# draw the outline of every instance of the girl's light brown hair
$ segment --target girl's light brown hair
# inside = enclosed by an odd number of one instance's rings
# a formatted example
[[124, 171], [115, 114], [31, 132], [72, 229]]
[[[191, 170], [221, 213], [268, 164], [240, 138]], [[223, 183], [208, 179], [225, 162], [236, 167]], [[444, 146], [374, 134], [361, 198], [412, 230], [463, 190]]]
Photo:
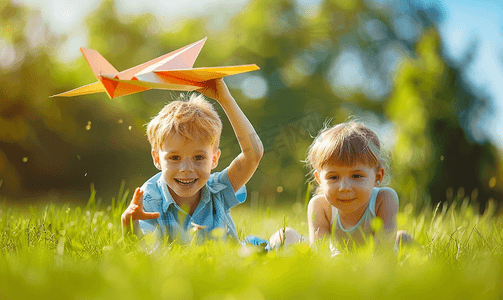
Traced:
[[378, 138], [374, 131], [373, 131], [363, 124], [352, 120], [351, 121], [322, 129], [308, 149], [306, 163], [312, 175], [315, 170], [321, 170], [325, 164], [335, 164], [343, 166], [353, 166], [359, 164], [363, 164], [376, 169], [382, 168], [387, 169], [388, 163], [381, 150], [381, 146]]
[[165, 106], [147, 125], [147, 135], [152, 148], [157, 150], [161, 149], [162, 143], [169, 137], [177, 134], [189, 139], [204, 142], [208, 142], [214, 146], [215, 150], [218, 149], [219, 140], [222, 128], [222, 123], [214, 107], [205, 99], [203, 95], [192, 94], [187, 98], [183, 93], [179, 100], [173, 101]]

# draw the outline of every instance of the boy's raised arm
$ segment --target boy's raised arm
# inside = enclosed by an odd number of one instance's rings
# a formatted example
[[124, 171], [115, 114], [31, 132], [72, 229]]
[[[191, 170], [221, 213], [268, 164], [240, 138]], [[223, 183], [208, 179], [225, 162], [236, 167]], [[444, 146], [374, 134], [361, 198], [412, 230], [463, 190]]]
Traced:
[[263, 154], [263, 145], [253, 127], [247, 118], [241, 110], [230, 93], [223, 79], [215, 79], [207, 82], [206, 86], [199, 90], [203, 94], [216, 100], [223, 108], [232, 126], [238, 140], [242, 152], [233, 160], [228, 169], [228, 176], [235, 192], [249, 181], [256, 169]]

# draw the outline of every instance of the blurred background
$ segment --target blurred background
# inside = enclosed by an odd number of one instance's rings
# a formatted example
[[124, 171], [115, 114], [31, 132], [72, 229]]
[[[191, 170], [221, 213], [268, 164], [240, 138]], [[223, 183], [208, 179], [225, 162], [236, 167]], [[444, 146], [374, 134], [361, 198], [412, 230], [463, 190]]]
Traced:
[[[498, 1], [439, 0], [423, 1], [385, 0], [312, 0], [167, 1], [163, 3], [127, 0], [81, 1], [47, 0], [5, 0], [0, 2], [0, 199], [21, 205], [44, 201], [85, 203], [93, 186], [105, 203], [117, 194], [123, 181], [128, 189], [138, 186], [157, 172], [152, 163], [144, 124], [178, 93], [169, 91], [148, 91], [110, 100], [105, 93], [68, 98], [48, 98], [53, 95], [96, 81], [78, 47], [97, 49], [119, 72], [203, 38], [209, 37], [193, 67], [221, 66], [256, 63], [262, 70], [225, 78], [227, 85], [261, 138], [265, 148], [265, 154], [256, 173], [247, 186], [250, 206], [304, 202], [308, 172], [303, 163], [307, 147], [325, 122], [334, 124], [355, 118], [376, 131], [391, 157], [390, 185], [398, 191], [402, 203], [411, 203], [419, 207], [430, 203], [464, 201], [475, 203], [483, 210], [489, 202], [503, 205], [503, 23], [503, 3]], [[221, 145], [222, 155], [217, 171], [224, 169], [239, 152], [239, 146], [222, 109], [212, 100], [224, 123]]]

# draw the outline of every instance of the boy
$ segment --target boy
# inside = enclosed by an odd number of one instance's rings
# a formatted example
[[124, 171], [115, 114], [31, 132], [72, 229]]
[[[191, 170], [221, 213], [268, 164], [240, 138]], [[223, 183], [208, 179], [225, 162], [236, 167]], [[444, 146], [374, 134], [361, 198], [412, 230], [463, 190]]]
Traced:
[[235, 226], [230, 215], [230, 208], [245, 201], [246, 195], [245, 185], [254, 173], [263, 154], [263, 146], [253, 127], [234, 100], [222, 79], [209, 81], [199, 92], [214, 99], [222, 106], [232, 125], [242, 151], [224, 171], [210, 174], [211, 170], [217, 166], [221, 152], [218, 147], [222, 124], [216, 111], [202, 96], [191, 95], [189, 101], [174, 101], [165, 106], [148, 124], [147, 135], [152, 148], [151, 153], [154, 164], [161, 172], [151, 178], [140, 188], [136, 189], [130, 204], [121, 217], [123, 226], [128, 227], [132, 219], [135, 234], [154, 232], [169, 236], [171, 240], [178, 239], [185, 243], [189, 242], [188, 230], [203, 230], [205, 234], [216, 228], [223, 228], [227, 235], [236, 240], [238, 239]]

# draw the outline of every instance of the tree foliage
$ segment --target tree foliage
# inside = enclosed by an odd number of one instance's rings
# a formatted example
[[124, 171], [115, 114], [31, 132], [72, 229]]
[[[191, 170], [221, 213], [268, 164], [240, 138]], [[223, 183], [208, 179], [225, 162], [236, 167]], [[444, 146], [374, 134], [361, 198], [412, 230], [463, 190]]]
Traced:
[[[486, 137], [472, 130], [480, 122], [479, 117], [490, 104], [487, 98], [482, 98], [470, 90], [463, 77], [463, 70], [449, 65], [440, 55], [440, 39], [435, 29], [427, 29], [416, 46], [417, 56], [406, 59], [395, 76], [395, 86], [387, 106], [387, 116], [397, 124], [397, 139], [394, 152], [396, 161], [395, 168], [399, 175], [396, 179], [403, 193], [425, 196], [427, 192], [431, 197], [433, 204], [444, 200], [453, 201], [455, 197], [461, 200], [465, 198], [482, 203], [482, 209], [487, 201], [501, 193], [501, 187], [490, 186], [491, 178], [499, 177], [497, 165], [499, 159], [496, 148], [486, 141]], [[483, 140], [477, 144], [476, 139]], [[423, 191], [420, 187], [427, 187]]]
[[[329, 118], [336, 124], [355, 116], [377, 131], [383, 141], [392, 141], [393, 171], [392, 184], [406, 201], [424, 202], [430, 195], [433, 203], [469, 195], [473, 200], [484, 202], [490, 197], [502, 199], [501, 162], [496, 150], [486, 139], [473, 129], [488, 112], [490, 101], [467, 84], [463, 76], [466, 65], [454, 66], [443, 54], [437, 24], [441, 17], [437, 10], [399, 1], [393, 6], [370, 1], [327, 0], [308, 11], [294, 0], [251, 0], [244, 10], [233, 16], [221, 29], [211, 29], [211, 14], [182, 21], [167, 30], [157, 18], [149, 14], [118, 16], [114, 1], [106, 0], [86, 19], [90, 48], [96, 49], [119, 70], [123, 70], [208, 36], [206, 43], [194, 67], [255, 63], [261, 67], [260, 71], [229, 77], [226, 81], [236, 99], [256, 129], [264, 144], [266, 152], [257, 172], [248, 185], [257, 202], [301, 198], [305, 190], [306, 172], [302, 162], [311, 139]], [[56, 55], [64, 37], [54, 36], [42, 23], [43, 42], [33, 43], [33, 28], [41, 19], [37, 13], [4, 0], [0, 6], [2, 22], [1, 43], [15, 50], [15, 63], [1, 65], [0, 89], [3, 93], [0, 107], [0, 193], [11, 198], [51, 190], [87, 191], [92, 181], [103, 192], [116, 190], [122, 179], [131, 187], [139, 185], [154, 173], [143, 125], [177, 92], [149, 91], [110, 100], [103, 93], [73, 98], [47, 98], [51, 95], [95, 81], [83, 58], [64, 65]], [[219, 168], [225, 168], [240, 150], [222, 108], [215, 104], [224, 122], [221, 145], [222, 155]], [[498, 179], [492, 186], [487, 183], [494, 178]]]

